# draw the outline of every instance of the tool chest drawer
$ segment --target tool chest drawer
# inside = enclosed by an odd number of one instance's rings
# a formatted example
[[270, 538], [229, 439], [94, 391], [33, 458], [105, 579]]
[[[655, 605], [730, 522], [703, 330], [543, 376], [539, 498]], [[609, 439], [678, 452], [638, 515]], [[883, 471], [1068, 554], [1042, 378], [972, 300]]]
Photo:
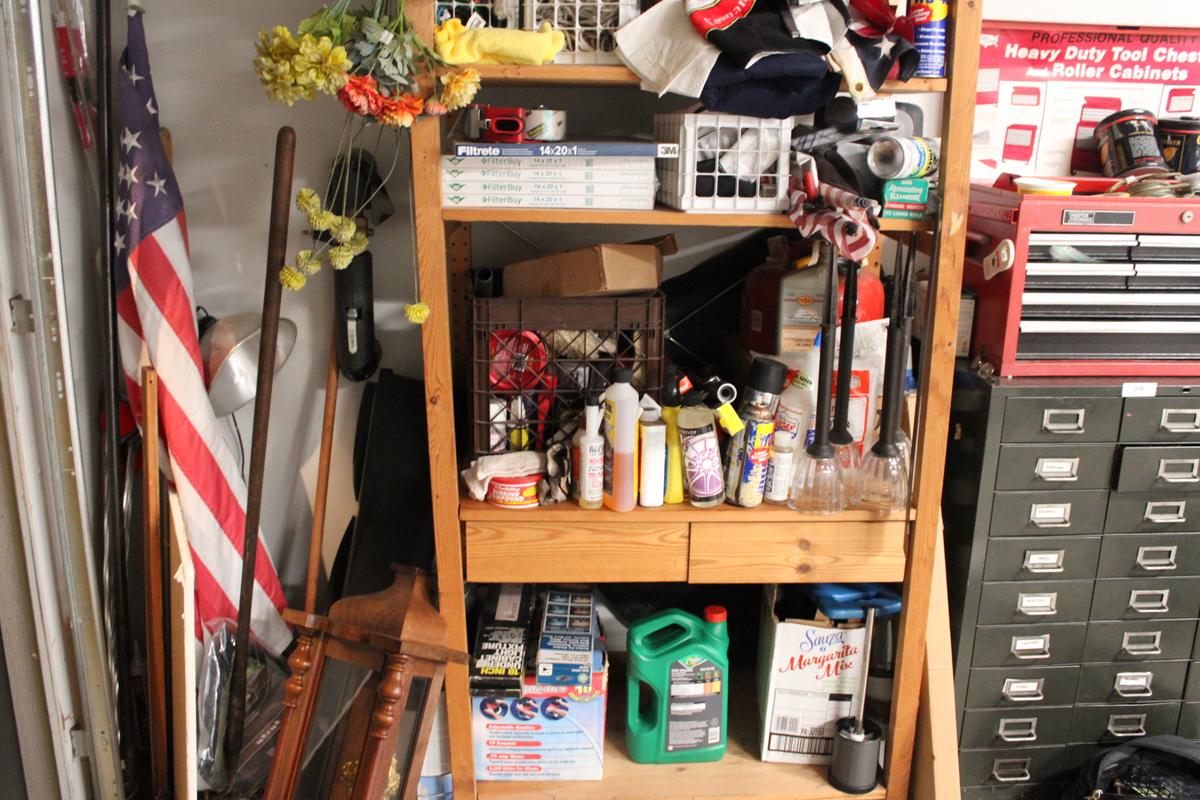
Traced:
[[1188, 739], [1196, 740], [1200, 740], [1200, 702], [1195, 703], [1185, 703], [1182, 707], [1177, 731], [1177, 735]]
[[980, 626], [976, 630], [972, 662], [973, 666], [988, 667], [1028, 666], [1080, 663], [1088, 627], [1085, 623], [1056, 624]]
[[1194, 396], [1126, 398], [1120, 432], [1120, 442], [1169, 443], [1200, 442], [1200, 395]]
[[995, 489], [1002, 491], [1073, 489], [1106, 489], [1110, 487], [1115, 450], [1115, 445], [1106, 444], [1031, 445], [1021, 444], [1001, 445]]
[[1068, 743], [1071, 729], [1072, 705], [1062, 706], [1019, 709], [970, 709], [965, 712], [960, 740], [960, 747], [971, 748], [1063, 744]]
[[1097, 578], [1169, 576], [1200, 576], [1200, 536], [1193, 534], [1170, 534], [1164, 535], [1142, 534], [1115, 534], [1104, 536], [1101, 542]]
[[1196, 618], [1200, 610], [1200, 581], [1190, 578], [1139, 578], [1135, 579], [1102, 579], [1095, 582], [1090, 619], [1097, 620], [1183, 619]]
[[1116, 489], [1120, 492], [1147, 492], [1156, 491], [1179, 492], [1193, 492], [1200, 488], [1200, 445], [1188, 446], [1133, 446], [1123, 447], [1120, 452]]
[[978, 622], [982, 625], [1039, 622], [1083, 622], [1088, 620], [1091, 606], [1093, 581], [1089, 580], [1068, 581], [984, 583]]
[[962, 786], [993, 787], [1015, 787], [1021, 784], [1038, 783], [1057, 780], [1063, 768], [1064, 746], [1044, 746], [1040, 747], [1024, 747], [977, 749], [964, 749], [960, 751], [960, 777]]
[[1195, 620], [1165, 620], [1130, 622], [1092, 622], [1088, 625], [1082, 661], [1106, 663], [1117, 662], [1143, 662], [1151, 660], [1177, 660], [1191, 657], [1196, 628]]
[[1138, 736], [1172, 734], [1176, 731], [1182, 703], [1162, 703], [1086, 705], [1075, 706], [1070, 737], [1073, 742], [1082, 743], [1098, 742], [1104, 744], [1116, 744]]
[[1183, 698], [1184, 688], [1189, 662], [1181, 661], [1155, 661], [1138, 664], [1087, 664], [1082, 667], [1079, 679], [1079, 688], [1076, 702], [1081, 704], [1179, 701]]
[[1008, 492], [996, 493], [992, 511], [990, 532], [992, 536], [1012, 536], [1080, 534], [1095, 534], [1104, 531], [1106, 507], [1109, 493], [1105, 491], [1053, 491], [1049, 492]]
[[966, 708], [1021, 708], [1054, 705], [1069, 705], [1075, 702], [1080, 669], [1077, 665], [1052, 667], [1023, 668], [973, 668], [970, 673], [966, 702]]
[[1114, 491], [1109, 497], [1106, 521], [1103, 530], [1107, 533], [1161, 533], [1195, 531], [1200, 529], [1200, 521], [1196, 517], [1200, 504], [1200, 496], [1177, 492], [1126, 493]]
[[1122, 401], [1116, 397], [1011, 397], [1006, 401], [1001, 439], [1004, 443], [1058, 443], [1111, 442], [1116, 440], [1121, 423]]
[[1060, 537], [999, 538], [988, 543], [983, 576], [984, 581], [1009, 581], [1089, 579], [1095, 577], [1102, 546], [1100, 536], [1067, 536]]

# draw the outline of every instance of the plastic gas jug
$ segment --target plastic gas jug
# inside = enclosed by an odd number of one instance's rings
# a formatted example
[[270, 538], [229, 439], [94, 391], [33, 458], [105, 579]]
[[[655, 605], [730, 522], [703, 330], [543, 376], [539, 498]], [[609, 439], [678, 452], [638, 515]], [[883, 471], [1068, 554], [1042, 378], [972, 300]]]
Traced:
[[628, 632], [628, 666], [627, 747], [632, 760], [639, 763], [665, 763], [718, 761], [724, 756], [727, 744], [728, 712], [728, 635], [725, 608], [718, 606], [708, 606], [703, 620], [678, 609], [666, 610], [634, 624]]

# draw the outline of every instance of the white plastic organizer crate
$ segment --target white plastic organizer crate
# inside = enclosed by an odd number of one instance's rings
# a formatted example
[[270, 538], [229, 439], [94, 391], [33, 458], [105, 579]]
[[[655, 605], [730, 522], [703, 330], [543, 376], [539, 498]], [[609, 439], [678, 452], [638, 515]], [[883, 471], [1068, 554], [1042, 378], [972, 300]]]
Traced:
[[524, 0], [523, 27], [536, 30], [544, 21], [548, 21], [565, 34], [566, 46], [555, 58], [555, 63], [592, 64], [616, 64], [621, 63], [616, 51], [615, 32], [640, 14], [640, 0]]
[[772, 119], [716, 113], [675, 114], [655, 115], [656, 142], [678, 144], [679, 159], [658, 159], [659, 200], [668, 206], [692, 212], [765, 212], [786, 210], [793, 118]]
[[454, 16], [469, 27], [519, 28], [520, 0], [438, 0], [435, 4], [435, 23], [439, 24]]

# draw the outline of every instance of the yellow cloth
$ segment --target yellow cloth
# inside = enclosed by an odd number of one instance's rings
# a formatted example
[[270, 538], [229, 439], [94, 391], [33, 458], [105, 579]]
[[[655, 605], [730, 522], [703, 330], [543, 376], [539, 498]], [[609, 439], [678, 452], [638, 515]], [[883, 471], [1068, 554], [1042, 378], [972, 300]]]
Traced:
[[458, 19], [450, 18], [435, 29], [435, 49], [439, 56], [450, 65], [475, 64], [515, 64], [538, 65], [551, 61], [565, 46], [565, 38], [562, 32], [554, 29], [547, 20], [538, 31], [513, 30], [496, 28], [468, 28]]

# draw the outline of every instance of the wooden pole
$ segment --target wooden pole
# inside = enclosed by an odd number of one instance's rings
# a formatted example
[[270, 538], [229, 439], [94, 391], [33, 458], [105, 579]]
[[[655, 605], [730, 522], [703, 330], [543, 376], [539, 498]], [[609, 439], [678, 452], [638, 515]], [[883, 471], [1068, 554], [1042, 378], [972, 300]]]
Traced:
[[325, 520], [331, 456], [336, 411], [339, 370], [337, 358], [337, 320], [335, 316], [329, 348], [322, 430], [319, 453], [319, 465], [314, 497], [304, 611], [310, 615], [315, 613]]
[[269, 233], [255, 404], [251, 442], [251, 454], [242, 553], [242, 568], [233, 669], [230, 681], [228, 728], [226, 743], [227, 764], [231, 773], [236, 770], [244, 735], [247, 663], [256, 567], [271, 397], [274, 378], [282, 288], [277, 275], [286, 257], [288, 220], [291, 206], [291, 192], [295, 145], [295, 131], [284, 125], [277, 134], [269, 227]]
[[143, 433], [144, 557], [146, 596], [145, 606], [147, 645], [147, 671], [150, 741], [150, 758], [152, 791], [155, 798], [168, 797], [171, 787], [169, 762], [166, 654], [163, 557], [161, 515], [158, 397], [158, 379], [156, 371], [150, 366], [142, 369]]

